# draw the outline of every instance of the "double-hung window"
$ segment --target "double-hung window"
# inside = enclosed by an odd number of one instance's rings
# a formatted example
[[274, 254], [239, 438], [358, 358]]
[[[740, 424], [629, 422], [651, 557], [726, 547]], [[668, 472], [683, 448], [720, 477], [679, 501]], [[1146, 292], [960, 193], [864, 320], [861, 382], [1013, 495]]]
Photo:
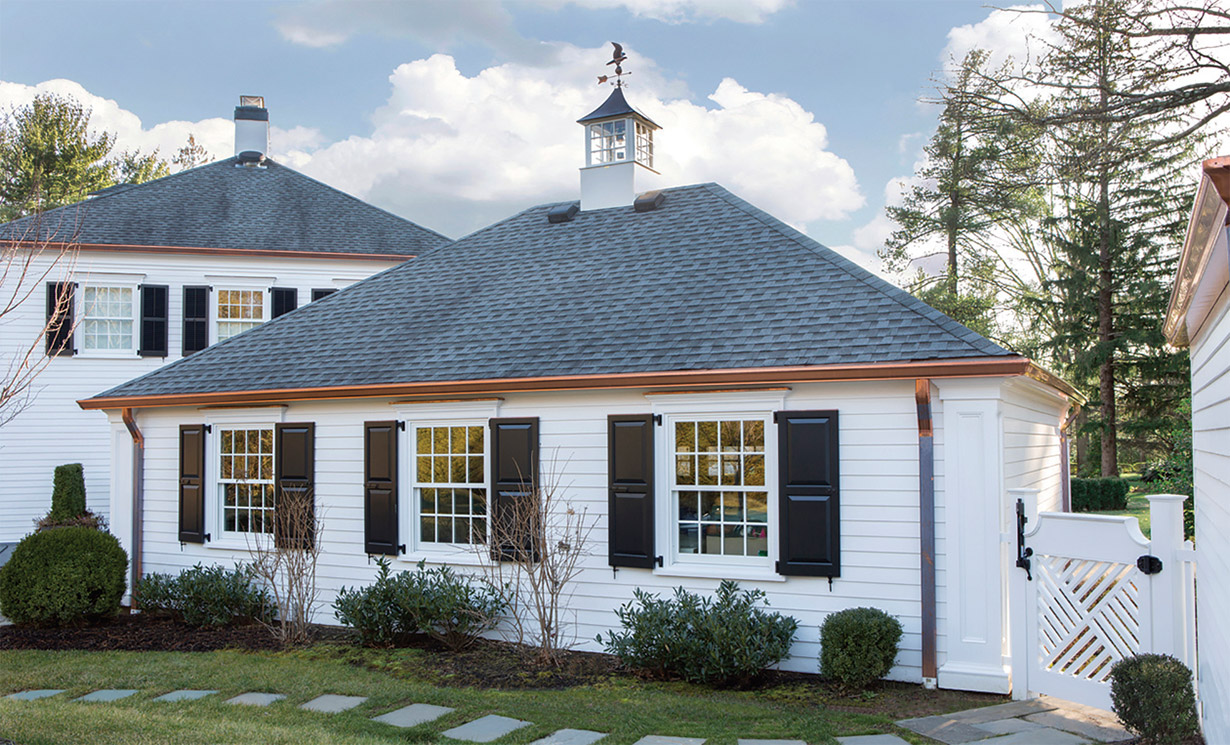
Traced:
[[81, 340], [83, 353], [104, 356], [113, 355], [135, 354], [137, 347], [137, 328], [138, 308], [135, 284], [112, 285], [94, 284], [83, 287], [81, 302]]
[[274, 426], [226, 426], [218, 428], [218, 499], [221, 506], [222, 528], [225, 533], [272, 533], [274, 528], [275, 493], [274, 446]]
[[433, 423], [414, 426], [412, 499], [416, 506], [418, 542], [422, 548], [485, 542], [488, 528], [488, 496], [486, 462], [486, 427], [480, 423]]
[[673, 419], [670, 437], [673, 453], [671, 464], [670, 488], [678, 557], [684, 558], [700, 556], [715, 557], [767, 558], [770, 554], [769, 538], [771, 529], [769, 517], [770, 492], [766, 478], [766, 422], [765, 418], [733, 415], [718, 416], [677, 417]]
[[216, 340], [222, 341], [264, 323], [267, 319], [267, 292], [261, 289], [219, 289], [216, 294], [215, 306]]

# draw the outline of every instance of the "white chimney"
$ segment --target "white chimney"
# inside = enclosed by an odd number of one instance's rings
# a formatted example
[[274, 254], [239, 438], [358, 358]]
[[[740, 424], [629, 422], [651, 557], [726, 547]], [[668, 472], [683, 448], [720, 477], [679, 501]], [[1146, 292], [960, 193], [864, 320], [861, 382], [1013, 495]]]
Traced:
[[637, 193], [658, 187], [659, 173], [654, 168], [653, 132], [661, 127], [627, 104], [621, 87], [616, 87], [603, 105], [578, 121], [584, 128], [585, 165], [581, 170], [581, 211], [632, 205]]
[[234, 109], [235, 135], [235, 155], [248, 151], [254, 151], [265, 157], [269, 149], [269, 134], [268, 113], [262, 96], [240, 96], [240, 105]]

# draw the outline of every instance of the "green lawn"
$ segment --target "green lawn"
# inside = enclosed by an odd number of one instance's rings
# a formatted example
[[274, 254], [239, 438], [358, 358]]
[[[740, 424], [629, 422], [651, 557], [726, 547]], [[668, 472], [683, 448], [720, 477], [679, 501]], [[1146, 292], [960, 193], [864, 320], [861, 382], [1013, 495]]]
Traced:
[[1136, 517], [1142, 532], [1146, 537], [1150, 537], [1150, 513], [1147, 495], [1155, 493], [1150, 484], [1145, 484], [1136, 474], [1125, 474], [1124, 478], [1131, 482], [1132, 488], [1128, 498], [1128, 508], [1124, 510], [1098, 512], [1093, 514], [1099, 514]]
[[[602, 745], [629, 745], [647, 733], [708, 738], [710, 745], [734, 745], [738, 737], [800, 739], [816, 745], [839, 735], [893, 732], [915, 743], [930, 742], [891, 724], [908, 707], [953, 711], [997, 700], [946, 691], [926, 692], [901, 687], [866, 700], [821, 701], [822, 689], [804, 684], [781, 686], [763, 691], [721, 692], [680, 683], [648, 683], [621, 675], [594, 685], [554, 690], [486, 690], [430, 685], [414, 674], [416, 650], [361, 650], [343, 645], [322, 645], [290, 652], [224, 652], [201, 653], [0, 651], [0, 695], [31, 688], [66, 688], [67, 693], [51, 699], [29, 702], [0, 699], [0, 735], [23, 745], [93, 742], [122, 743], [350, 743], [437, 742], [441, 731], [484, 714], [497, 713], [535, 723], [500, 740], [501, 745], [523, 745], [567, 726], [613, 733]], [[403, 731], [368, 719], [410, 703], [428, 703], [454, 707], [457, 711], [435, 722]], [[303, 711], [296, 707], [322, 693], [369, 696], [361, 707], [338, 715]], [[287, 698], [266, 708], [225, 705], [222, 700], [244, 691], [282, 692]], [[85, 704], [69, 700], [99, 688], [138, 688], [142, 692], [120, 702]], [[154, 703], [151, 698], [179, 688], [218, 689], [222, 694], [193, 702]]]

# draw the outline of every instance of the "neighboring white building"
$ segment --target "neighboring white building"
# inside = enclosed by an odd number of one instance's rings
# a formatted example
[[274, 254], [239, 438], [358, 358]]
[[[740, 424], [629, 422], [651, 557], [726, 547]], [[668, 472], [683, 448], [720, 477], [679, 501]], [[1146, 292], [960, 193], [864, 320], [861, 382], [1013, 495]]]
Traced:
[[1059, 429], [1071, 405], [1072, 390], [1025, 359], [995, 345], [713, 183], [634, 194], [652, 172], [653, 123], [631, 108], [618, 88], [600, 110], [585, 118], [586, 150], [580, 201], [534, 207], [193, 357], [80, 402], [111, 416], [114, 527], [141, 572], [173, 572], [196, 564], [244, 561], [252, 534], [271, 531], [278, 495], [310, 493], [323, 522], [318, 621], [329, 623], [337, 590], [373, 579], [372, 555], [388, 555], [404, 570], [418, 562], [474, 565], [472, 546], [510, 501], [529, 497], [528, 477], [555, 484], [596, 526], [571, 605], [581, 646], [618, 624], [614, 612], [638, 588], [712, 590], [723, 577], [765, 590], [771, 607], [801, 620], [789, 670], [816, 670], [819, 626], [827, 613], [852, 606], [875, 605], [902, 619], [906, 633], [892, 678], [1003, 693], [1011, 686], [1006, 585], [1014, 560], [1004, 539], [1015, 526], [1008, 488], [1037, 488], [1040, 509], [1059, 509], [1065, 470]]
[[[235, 108], [237, 156], [141, 185], [112, 187], [80, 203], [44, 213], [37, 228], [54, 245], [35, 259], [29, 277], [40, 277], [63, 243], [77, 243], [77, 252], [44, 278], [0, 330], [0, 370], [40, 335], [59, 287], [72, 303], [72, 321], [48, 337], [45, 351], [54, 357], [37, 378], [32, 404], [0, 428], [0, 544], [21, 539], [49, 509], [54, 466], [65, 463], [84, 463], [89, 508], [106, 516], [110, 505], [110, 430], [104, 416], [79, 409], [76, 400], [149, 372], [448, 241], [444, 237], [331, 188], [264, 157], [268, 139], [268, 114], [259, 98]], [[2, 240], [32, 240], [33, 221], [28, 218], [0, 226]], [[4, 281], [16, 282], [15, 270]], [[0, 292], [12, 297], [11, 285]]]
[[1230, 196], [1230, 156], [1206, 160], [1181, 257], [1164, 330], [1169, 343], [1190, 348], [1194, 474], [1195, 534], [1199, 585], [1197, 597], [1199, 697], [1205, 738], [1208, 743], [1230, 742], [1230, 596], [1225, 591], [1230, 585], [1230, 551], [1226, 551], [1226, 536], [1230, 534], [1230, 230], [1227, 225]]

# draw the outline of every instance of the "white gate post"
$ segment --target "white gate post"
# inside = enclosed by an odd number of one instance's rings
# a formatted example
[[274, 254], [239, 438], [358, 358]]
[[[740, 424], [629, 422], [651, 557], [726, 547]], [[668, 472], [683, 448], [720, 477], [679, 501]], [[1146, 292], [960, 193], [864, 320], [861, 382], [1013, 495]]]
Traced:
[[1150, 506], [1151, 534], [1150, 552], [1163, 562], [1161, 572], [1151, 576], [1152, 590], [1152, 629], [1151, 652], [1171, 655], [1182, 660], [1186, 655], [1187, 607], [1184, 590], [1184, 567], [1178, 551], [1184, 547], [1183, 522], [1183, 502], [1187, 498], [1181, 495], [1162, 494], [1147, 496]]
[[1007, 490], [1009, 499], [1009, 512], [1012, 516], [1013, 529], [1006, 538], [1012, 558], [1007, 565], [1010, 573], [1008, 608], [1009, 651], [1011, 668], [1011, 692], [1013, 699], [1020, 700], [1028, 698], [1029, 692], [1028, 672], [1030, 655], [1037, 652], [1030, 647], [1028, 640], [1028, 614], [1035, 611], [1031, 607], [1029, 592], [1033, 589], [1028, 586], [1026, 571], [1015, 566], [1018, 550], [1016, 528], [1015, 506], [1018, 499], [1022, 500], [1027, 521], [1025, 528], [1027, 533], [1037, 527], [1039, 489], [1027, 488], [1013, 488]]

